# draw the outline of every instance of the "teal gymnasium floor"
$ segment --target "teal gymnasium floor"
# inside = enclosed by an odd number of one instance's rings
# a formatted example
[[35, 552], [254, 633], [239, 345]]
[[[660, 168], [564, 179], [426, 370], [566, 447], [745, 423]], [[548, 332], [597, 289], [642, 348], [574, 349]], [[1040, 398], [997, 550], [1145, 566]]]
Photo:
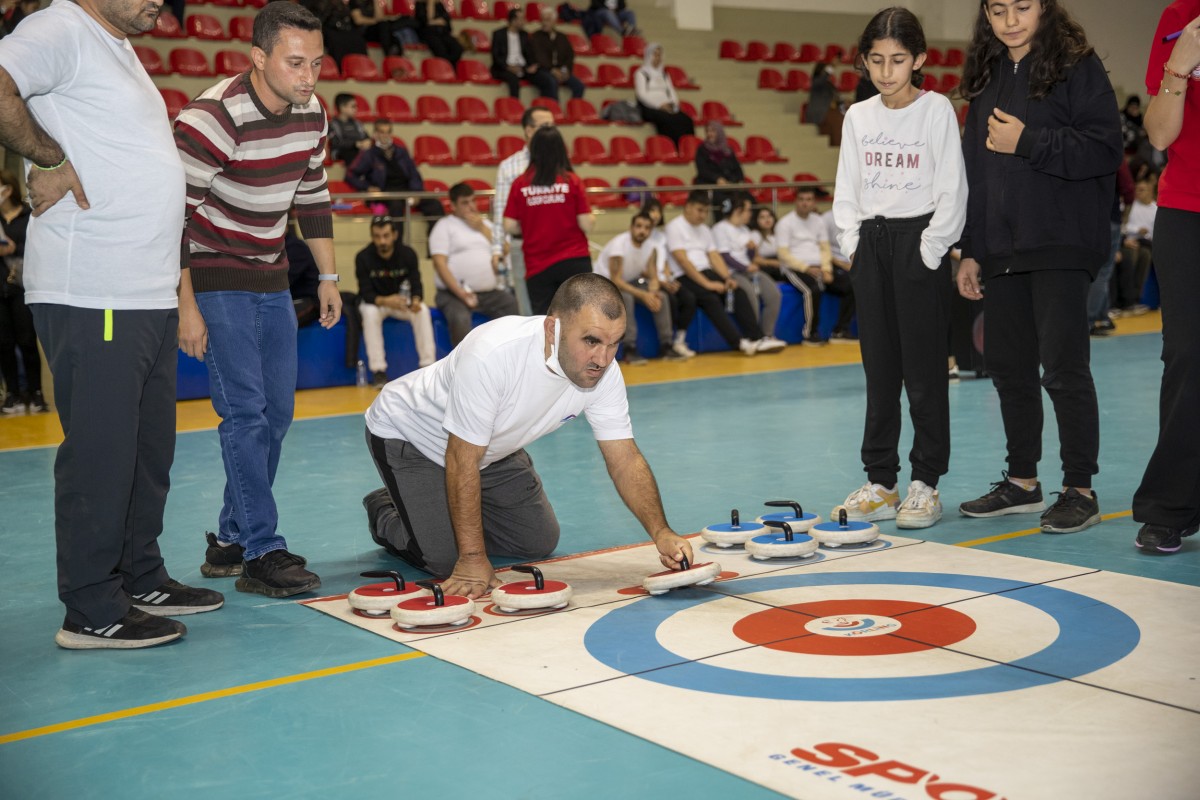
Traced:
[[[232, 580], [208, 581], [199, 576], [204, 530], [214, 525], [223, 481], [217, 436], [210, 430], [180, 434], [162, 545], [173, 578], [226, 590], [227, 605], [219, 612], [187, 617], [187, 639], [165, 647], [133, 652], [67, 652], [52, 643], [63, 614], [55, 594], [52, 513], [52, 446], [0, 451], [0, 570], [6, 582], [0, 601], [0, 798], [352, 797], [370, 795], [509, 798], [774, 797], [774, 792], [501, 684], [327, 618], [294, 603], [234, 592]], [[635, 433], [658, 478], [671, 523], [679, 532], [692, 532], [740, 507], [744, 515], [766, 499], [795, 498], [823, 514], [863, 481], [858, 455], [864, 401], [862, 368], [855, 364], [629, 387]], [[935, 528], [900, 535], [1200, 586], [1200, 539], [1190, 539], [1174, 558], [1140, 556], [1132, 544], [1137, 527], [1125, 513], [1085, 532], [1067, 536], [1023, 535], [980, 542], [1035, 527], [1036, 515], [967, 521], [952, 509], [984, 491], [1003, 469], [1003, 438], [995, 394], [989, 382], [964, 381], [951, 387], [954, 456], [940, 489], [949, 514]], [[359, 571], [399, 566], [369, 540], [360, 501], [379, 482], [363, 444], [360, 414], [297, 421], [288, 437], [276, 489], [285, 536], [323, 578], [322, 595], [343, 593], [364, 582]], [[1156, 435], [1159, 333], [1096, 340], [1092, 351], [1102, 422], [1101, 472], [1095, 484], [1104, 514], [1126, 512]], [[579, 422], [530, 447], [562, 523], [561, 553], [575, 553], [640, 541], [643, 535], [612, 489], [586, 423]], [[1053, 415], [1048, 402], [1042, 479], [1048, 492], [1059, 479]]]

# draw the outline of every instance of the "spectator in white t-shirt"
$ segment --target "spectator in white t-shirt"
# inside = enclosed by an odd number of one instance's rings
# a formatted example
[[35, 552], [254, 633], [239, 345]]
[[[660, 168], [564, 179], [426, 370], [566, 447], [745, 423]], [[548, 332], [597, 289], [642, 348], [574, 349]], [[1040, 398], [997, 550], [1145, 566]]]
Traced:
[[385, 549], [421, 569], [444, 578], [443, 592], [477, 598], [499, 585], [488, 556], [534, 559], [548, 556], [558, 543], [559, 526], [525, 446], [582, 415], [587, 418], [619, 495], [655, 543], [660, 562], [672, 570], [694, 560], [690, 544], [669, 527], [652, 472], [633, 439], [623, 374], [611, 365], [624, 334], [626, 317], [623, 301], [612, 282], [592, 272], [569, 277], [554, 294], [547, 316], [509, 316], [480, 325], [442, 361], [389, 383], [366, 413], [367, 444], [385, 486], [364, 498], [371, 535]]
[[1116, 301], [1115, 306], [1123, 316], [1134, 316], [1146, 313], [1149, 309], [1139, 301], [1152, 260], [1152, 249], [1155, 217], [1158, 211], [1152, 179], [1146, 178], [1135, 183], [1135, 198], [1128, 210], [1128, 215], [1122, 231], [1121, 257], [1118, 263], [1114, 280], [1117, 290], [1114, 294]]
[[770, 276], [763, 274], [755, 259], [757, 244], [748, 225], [752, 211], [752, 198], [747, 192], [736, 192], [730, 195], [730, 213], [713, 227], [713, 234], [717, 249], [725, 260], [732, 276], [742, 291], [746, 293], [754, 309], [759, 312], [759, 320], [764, 333], [769, 336], [774, 335], [781, 307], [782, 297], [779, 287]]
[[669, 257], [667, 255], [667, 239], [665, 231], [664, 209], [662, 203], [652, 196], [647, 195], [640, 209], [640, 213], [647, 215], [652, 223], [652, 230], [647, 243], [662, 254], [658, 275], [661, 289], [667, 293], [671, 316], [676, 331], [672, 342], [672, 349], [688, 358], [694, 357], [696, 353], [688, 347], [686, 340], [688, 329], [696, 313], [696, 298], [672, 276]]
[[474, 189], [466, 183], [457, 183], [449, 189], [451, 215], [440, 219], [431, 232], [429, 244], [435, 271], [436, 305], [446, 318], [449, 327], [452, 346], [457, 346], [472, 328], [472, 312], [480, 313], [491, 319], [519, 313], [515, 297], [511, 289], [502, 283], [498, 271], [500, 256], [492, 252], [492, 228], [490, 223], [477, 209]]
[[639, 212], [632, 218], [630, 230], [619, 234], [607, 243], [600, 253], [594, 265], [595, 272], [611, 279], [621, 293], [626, 309], [626, 332], [622, 342], [624, 346], [623, 362], [632, 365], [644, 364], [647, 360], [637, 352], [637, 327], [635, 319], [635, 302], [647, 307], [653, 314], [659, 342], [659, 354], [667, 360], [677, 360], [689, 357], [687, 352], [674, 348], [671, 309], [668, 293], [661, 287], [659, 277], [660, 265], [665, 259], [665, 252], [649, 242], [654, 223], [649, 215]]
[[777, 220], [773, 211], [770, 207], [762, 206], [755, 211], [752, 218], [751, 229], [752, 237], [755, 244], [754, 261], [761, 271], [777, 282], [784, 280], [781, 269], [775, 232]]
[[819, 334], [819, 317], [822, 293], [826, 285], [833, 282], [835, 275], [831, 259], [830, 243], [825, 221], [816, 210], [816, 189], [802, 186], [797, 191], [794, 210], [781, 218], [774, 229], [783, 275], [802, 296], [805, 320], [803, 329], [804, 343], [810, 345], [824, 345], [828, 342]]

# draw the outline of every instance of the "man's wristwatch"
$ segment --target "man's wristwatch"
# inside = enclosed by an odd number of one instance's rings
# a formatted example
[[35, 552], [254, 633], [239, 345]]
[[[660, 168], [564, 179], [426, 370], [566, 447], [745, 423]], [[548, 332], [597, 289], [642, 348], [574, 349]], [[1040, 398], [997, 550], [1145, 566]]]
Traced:
[[333, 281], [335, 284], [340, 282], [340, 275], [335, 273], [333, 274], [318, 274], [319, 281]]

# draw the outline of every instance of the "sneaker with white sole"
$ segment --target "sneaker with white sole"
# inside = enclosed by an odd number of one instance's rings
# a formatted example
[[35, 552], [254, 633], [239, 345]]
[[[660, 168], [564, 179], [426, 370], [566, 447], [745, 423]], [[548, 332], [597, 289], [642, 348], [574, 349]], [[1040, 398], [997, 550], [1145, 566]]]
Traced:
[[686, 331], [676, 331], [672, 345], [673, 350], [687, 358], [695, 357], [697, 353], [689, 348], [686, 342]]
[[65, 649], [134, 649], [151, 647], [178, 639], [186, 634], [186, 626], [175, 620], [150, 614], [132, 606], [124, 617], [109, 625], [91, 628], [65, 620], [55, 636], [56, 644]]
[[739, 349], [744, 355], [751, 356], [755, 355], [758, 351], [757, 341], [748, 339], [741, 339], [739, 343]]
[[766, 336], [757, 342], [757, 352], [762, 353], [772, 353], [779, 352], [787, 347], [787, 343], [784, 341], [771, 336]]
[[206, 589], [189, 587], [169, 578], [164, 584], [149, 592], [131, 596], [132, 605], [140, 610], [159, 616], [175, 616], [207, 612], [219, 609], [225, 603], [222, 593]]
[[930, 527], [943, 517], [943, 509], [937, 489], [929, 486], [922, 481], [915, 480], [910, 483], [906, 497], [899, 507], [896, 517], [897, 528], [917, 529]]
[[843, 503], [847, 511], [847, 519], [853, 521], [878, 521], [896, 518], [900, 502], [899, 495], [895, 488], [890, 490], [878, 484], [867, 483], [849, 495]]

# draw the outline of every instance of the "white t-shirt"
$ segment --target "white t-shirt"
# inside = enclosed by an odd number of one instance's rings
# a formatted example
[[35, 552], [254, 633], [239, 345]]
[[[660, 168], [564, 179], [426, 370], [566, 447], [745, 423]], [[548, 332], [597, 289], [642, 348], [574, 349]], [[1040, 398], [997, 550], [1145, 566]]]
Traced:
[[895, 219], [911, 218], [934, 213], [921, 238], [921, 258], [926, 267], [937, 270], [945, 253], [959, 239], [965, 223], [967, 187], [959, 128], [951, 102], [940, 94], [925, 91], [903, 109], [887, 109], [878, 95], [852, 105], [846, 114], [837, 171], [834, 207], [842, 252], [852, 256], [857, 250], [861, 221], [878, 216]]
[[601, 251], [593, 265], [593, 271], [605, 277], [611, 277], [610, 259], [615, 256], [621, 258], [621, 277], [627, 282], [634, 282], [645, 275], [647, 264], [652, 264], [655, 269], [660, 262], [661, 253], [648, 238], [640, 247], [634, 245], [630, 231], [625, 231], [610, 240]]
[[584, 413], [598, 442], [633, 438], [624, 381], [619, 369], [611, 364], [595, 387], [584, 390], [547, 366], [544, 354], [544, 316], [506, 316], [476, 327], [449, 355], [438, 362], [388, 383], [366, 413], [366, 426], [377, 437], [408, 441], [429, 459], [443, 466], [450, 432], [471, 444], [487, 447], [480, 466], [485, 467], [517, 451]]
[[62, 148], [78, 174], [91, 208], [82, 211], [69, 193], [44, 214], [29, 221], [24, 260], [25, 302], [52, 303], [91, 309], [164, 309], [176, 307], [186, 190], [183, 167], [174, 142], [164, 102], [139, 61], [129, 41], [114, 38], [80, 7], [69, 0], [55, 0], [52, 6], [23, 20], [16, 31], [0, 40], [0, 65], [12, 76], [33, 117]]
[[[435, 225], [428, 238], [431, 256], [445, 256], [451, 273], [460, 284], [465, 284], [474, 292], [491, 291], [496, 288], [496, 276], [492, 269], [492, 248], [489, 239], [458, 216], [450, 215], [441, 218]], [[447, 288], [435, 269], [435, 285], [440, 289]]]
[[1136, 238], [1143, 235], [1138, 232], [1144, 227], [1148, 232], [1143, 237], [1148, 240], [1153, 240], [1154, 223], [1158, 208], [1157, 203], [1153, 202], [1147, 204], [1135, 201], [1131, 204], [1124, 232], [1125, 236]]
[[664, 228], [656, 226], [652, 232], [647, 242], [650, 245], [657, 251], [659, 262], [659, 277], [662, 281], [671, 278], [671, 266], [667, 251], [667, 240]]
[[507, 50], [506, 65], [511, 66], [523, 67], [526, 66], [521, 47], [519, 33], [509, 30], [506, 35], [507, 37]]
[[814, 211], [802, 219], [794, 209], [778, 221], [775, 230], [776, 246], [782, 251], [785, 247], [791, 256], [805, 266], [819, 266], [821, 261], [820, 243], [829, 241], [824, 218], [818, 213]]
[[666, 225], [667, 248], [672, 278], [678, 278], [685, 274], [682, 266], [678, 263], [673, 254], [676, 250], [683, 250], [694, 268], [701, 272], [711, 267], [708, 253], [718, 251], [711, 230], [706, 224], [691, 225], [682, 214]]
[[759, 230], [752, 230], [751, 235], [752, 239], [756, 245], [756, 255], [765, 258], [773, 258], [777, 256], [777, 245], [774, 233], [770, 233], [764, 236]]
[[728, 255], [741, 266], [743, 271], [751, 264], [752, 258], [746, 246], [755, 239], [748, 226], [736, 226], [727, 219], [723, 219], [714, 226], [712, 230], [713, 236], [718, 252]]

